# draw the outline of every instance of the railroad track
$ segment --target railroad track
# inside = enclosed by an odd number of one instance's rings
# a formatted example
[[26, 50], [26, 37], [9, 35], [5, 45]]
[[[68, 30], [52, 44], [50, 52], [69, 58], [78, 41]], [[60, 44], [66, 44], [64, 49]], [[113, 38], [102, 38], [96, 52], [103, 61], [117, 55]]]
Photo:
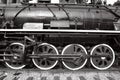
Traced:
[[89, 69], [88, 71], [88, 69], [84, 69], [76, 71], [72, 71], [64, 69], [54, 69], [47, 71], [43, 71], [36, 69], [26, 69], [18, 70], [4, 69], [0, 69], [0, 80], [120, 80], [120, 71], [115, 71], [111, 70], [101, 71]]

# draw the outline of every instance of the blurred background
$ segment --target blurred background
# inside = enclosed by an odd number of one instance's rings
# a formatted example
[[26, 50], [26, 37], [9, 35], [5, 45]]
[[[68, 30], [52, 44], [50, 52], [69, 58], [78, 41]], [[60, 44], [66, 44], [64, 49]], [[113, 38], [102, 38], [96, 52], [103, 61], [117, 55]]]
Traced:
[[[0, 3], [7, 3], [8, 4], [8, 3], [20, 3], [20, 2], [25, 1], [26, 2], [26, 1], [34, 1], [34, 0], [0, 0]], [[107, 2], [107, 4], [110, 4], [113, 5], [115, 2], [119, 1], [120, 2], [120, 0], [93, 0], [93, 1], [106, 1]], [[60, 2], [68, 1], [68, 0], [51, 0], [52, 2], [60, 1]], [[50, 1], [50, 0], [36, 0], [40, 2], [40, 1]], [[84, 0], [84, 1], [88, 1], [87, 3], [90, 3], [91, 2], [91, 0]], [[75, 0], [70, 0], [70, 3], [71, 1], [75, 1]], [[79, 0], [80, 2], [83, 1], [83, 0]], [[78, 0], [77, 1], [78, 1]]]

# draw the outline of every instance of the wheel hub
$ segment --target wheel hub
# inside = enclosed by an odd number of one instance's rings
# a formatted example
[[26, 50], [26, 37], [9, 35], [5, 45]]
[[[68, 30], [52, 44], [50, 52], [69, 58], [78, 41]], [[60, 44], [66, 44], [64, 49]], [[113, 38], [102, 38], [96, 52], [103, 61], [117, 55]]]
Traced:
[[105, 60], [107, 58], [105, 57], [101, 57], [102, 60]]
[[16, 56], [12, 57], [17, 60], [19, 58]]

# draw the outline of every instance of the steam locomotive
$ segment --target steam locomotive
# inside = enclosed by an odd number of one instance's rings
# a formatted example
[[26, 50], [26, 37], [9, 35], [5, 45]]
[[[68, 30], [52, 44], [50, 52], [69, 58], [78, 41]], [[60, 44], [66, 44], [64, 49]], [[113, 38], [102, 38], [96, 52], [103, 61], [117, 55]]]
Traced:
[[0, 37], [1, 35], [0, 42], [0, 61], [4, 62], [6, 66], [12, 69], [21, 69], [25, 67], [26, 65], [30, 65], [33, 64], [29, 62], [32, 62], [38, 68], [42, 70], [48, 70], [54, 68], [57, 64], [61, 62], [65, 67], [71, 70], [77, 70], [82, 68], [89, 63], [95, 68], [99, 70], [105, 70], [109, 68], [114, 65], [119, 65], [120, 45], [120, 11], [119, 6], [109, 6], [105, 4], [101, 4], [101, 2], [98, 2], [98, 3], [93, 0], [89, 4], [84, 0], [62, 0], [61, 3], [50, 3], [46, 0], [47, 2], [48, 3], [42, 2], [44, 3], [33, 3], [25, 2], [20, 5], [0, 5]]

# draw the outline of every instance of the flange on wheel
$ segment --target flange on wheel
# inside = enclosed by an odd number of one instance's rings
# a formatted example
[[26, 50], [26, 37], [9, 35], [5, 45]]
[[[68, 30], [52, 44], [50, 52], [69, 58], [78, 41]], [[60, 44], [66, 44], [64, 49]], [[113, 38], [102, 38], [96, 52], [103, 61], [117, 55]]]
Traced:
[[90, 59], [91, 63], [93, 66], [94, 67], [99, 70], [105, 70], [111, 67], [113, 64], [115, 60], [115, 54], [113, 50], [109, 45], [105, 44], [98, 44], [100, 45], [96, 45], [93, 49], [92, 48], [91, 55], [98, 55], [96, 56], [103, 55], [108, 55], [104, 57], [91, 57]]
[[14, 56], [4, 56], [3, 58], [5, 61], [7, 59], [11, 61], [7, 62], [5, 62], [6, 66], [12, 69], [21, 69], [25, 67], [25, 65], [24, 65], [22, 60], [23, 58], [25, 47], [22, 43], [13, 43], [11, 44], [7, 47], [5, 53], [4, 51], [4, 55], [6, 54], [10, 55], [9, 54]]
[[[35, 66], [40, 69], [43, 70], [48, 70], [52, 68], [57, 64], [58, 60], [50, 58], [45, 57], [41, 58], [43, 57], [39, 58], [33, 58], [32, 60]], [[33, 55], [38, 55], [36, 54], [40, 55], [38, 54], [42, 55], [46, 55], [44, 54], [48, 55], [46, 54], [51, 55], [59, 55], [58, 52], [58, 51], [53, 45], [46, 43], [41, 43], [43, 44], [39, 44], [33, 53]]]
[[87, 56], [87, 51], [86, 50], [82, 45], [76, 44], [69, 44], [71, 45], [67, 45], [64, 49], [63, 48], [62, 55], [71, 55], [72, 56], [77, 55], [81, 57], [75, 57], [67, 58], [63, 58], [63, 61], [62, 62], [65, 67], [71, 70], [76, 70], [80, 69], [84, 67], [87, 61], [86, 54]]

